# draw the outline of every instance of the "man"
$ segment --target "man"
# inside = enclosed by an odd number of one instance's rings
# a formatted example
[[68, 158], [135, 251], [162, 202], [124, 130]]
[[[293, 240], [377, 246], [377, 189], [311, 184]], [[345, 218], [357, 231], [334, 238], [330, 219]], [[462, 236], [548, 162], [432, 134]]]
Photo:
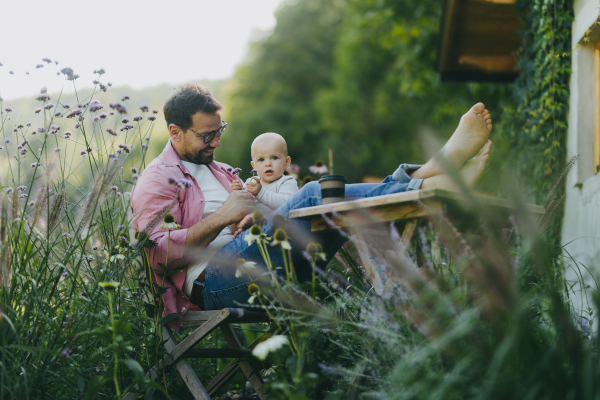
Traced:
[[[244, 190], [231, 191], [230, 185], [234, 178], [228, 166], [215, 161], [215, 150], [221, 146], [220, 139], [227, 125], [221, 118], [222, 106], [205, 87], [197, 84], [187, 84], [180, 88], [164, 105], [164, 114], [168, 125], [170, 140], [161, 155], [150, 163], [138, 181], [131, 197], [136, 230], [144, 230], [166, 211], [170, 212], [182, 229], [153, 229], [149, 238], [158, 244], [149, 250], [149, 261], [154, 271], [154, 281], [167, 290], [162, 296], [166, 314], [180, 314], [168, 324], [177, 329], [184, 313], [199, 305], [206, 310], [234, 307], [247, 302], [249, 277], [235, 277], [235, 268], [218, 261], [209, 262], [210, 258], [236, 260], [240, 258], [262, 264], [262, 257], [256, 244], [247, 245], [244, 232], [234, 239], [232, 233], [238, 228], [237, 224], [254, 209], [254, 197]], [[472, 187], [481, 176], [487, 164], [492, 145], [488, 138], [492, 127], [490, 115], [482, 103], [477, 103], [462, 117], [456, 131], [438, 155], [423, 166], [402, 165], [381, 184], [354, 184], [346, 186], [346, 198], [361, 198], [432, 187], [455, 189], [454, 180], [444, 172], [443, 166], [452, 165], [457, 168], [464, 182]], [[311, 182], [270, 215], [263, 226], [264, 233], [271, 236], [274, 230], [273, 224], [278, 214], [286, 219], [290, 210], [321, 204], [320, 189], [317, 182]], [[322, 245], [328, 259], [332, 258], [346, 239], [335, 230], [314, 235], [314, 240]], [[292, 259], [297, 272], [301, 277], [306, 275], [310, 267], [302, 255], [303, 242], [292, 240]], [[294, 236], [300, 238], [311, 230], [309, 223], [302, 221], [288, 221], [287, 228], [297, 230]], [[192, 255], [198, 248], [202, 249], [200, 262]], [[271, 258], [275, 265], [282, 265], [281, 260]], [[167, 265], [167, 276], [159, 263]], [[282, 257], [279, 249], [272, 257]]]

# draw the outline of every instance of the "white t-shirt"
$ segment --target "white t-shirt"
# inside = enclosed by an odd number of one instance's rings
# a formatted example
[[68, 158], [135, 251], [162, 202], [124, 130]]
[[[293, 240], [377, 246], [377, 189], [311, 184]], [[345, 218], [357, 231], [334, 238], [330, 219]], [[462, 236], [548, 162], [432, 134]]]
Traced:
[[[182, 161], [183, 165], [188, 169], [190, 173], [196, 180], [201, 189], [204, 196], [204, 208], [202, 218], [205, 218], [221, 207], [230, 194], [214, 175], [208, 166]], [[233, 240], [233, 234], [227, 225], [212, 242], [207, 247], [202, 253], [203, 259], [200, 263], [188, 267], [188, 270], [183, 288], [183, 292], [190, 298], [193, 286], [193, 282], [203, 271], [207, 266], [210, 261], [205, 258], [210, 258], [222, 247]]]

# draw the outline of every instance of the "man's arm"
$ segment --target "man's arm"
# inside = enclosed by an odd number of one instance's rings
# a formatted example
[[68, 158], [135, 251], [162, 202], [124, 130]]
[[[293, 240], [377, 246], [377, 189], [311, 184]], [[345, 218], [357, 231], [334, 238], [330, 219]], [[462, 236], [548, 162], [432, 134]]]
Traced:
[[255, 205], [253, 196], [248, 192], [241, 190], [236, 190], [231, 192], [229, 196], [222, 206], [215, 212], [199, 221], [188, 229], [186, 239], [186, 247], [205, 247], [212, 242], [225, 227], [232, 224], [240, 221], [249, 213], [253, 211]]

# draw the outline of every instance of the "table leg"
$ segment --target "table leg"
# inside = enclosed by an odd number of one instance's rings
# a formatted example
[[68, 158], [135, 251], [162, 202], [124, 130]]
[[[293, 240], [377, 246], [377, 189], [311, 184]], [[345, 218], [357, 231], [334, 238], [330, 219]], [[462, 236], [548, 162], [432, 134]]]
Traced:
[[402, 234], [402, 242], [405, 248], [408, 248], [409, 246], [415, 230], [418, 223], [418, 219], [410, 219], [406, 224]]

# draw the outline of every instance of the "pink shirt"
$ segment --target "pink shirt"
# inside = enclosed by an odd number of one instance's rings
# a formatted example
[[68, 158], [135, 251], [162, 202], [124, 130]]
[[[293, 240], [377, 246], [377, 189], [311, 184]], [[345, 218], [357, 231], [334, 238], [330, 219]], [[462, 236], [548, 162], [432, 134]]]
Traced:
[[[204, 196], [197, 182], [182, 163], [169, 140], [163, 152], [149, 164], [134, 187], [131, 202], [134, 217], [133, 222], [137, 231], [143, 230], [159, 215], [168, 208], [181, 228], [176, 230], [171, 230], [169, 239], [168, 230], [158, 228], [164, 222], [160, 220], [150, 234], [150, 239], [157, 243], [156, 247], [148, 249], [149, 261], [153, 271], [153, 280], [156, 284], [165, 288], [167, 292], [162, 295], [164, 307], [164, 316], [171, 314], [180, 314], [166, 325], [178, 330], [184, 314], [189, 310], [198, 311], [198, 307], [192, 303], [182, 290], [185, 281], [188, 265], [195, 260], [185, 254], [187, 230], [202, 218], [204, 207]], [[220, 183], [231, 193], [230, 184], [236, 177], [226, 170], [228, 165], [214, 161], [208, 166]], [[169, 184], [169, 177], [178, 181], [184, 178], [193, 182], [191, 187], [179, 191], [174, 184]], [[163, 270], [157, 263], [166, 264], [168, 271], [176, 271], [163, 280]], [[168, 243], [169, 241], [168, 260], [166, 260]]]

